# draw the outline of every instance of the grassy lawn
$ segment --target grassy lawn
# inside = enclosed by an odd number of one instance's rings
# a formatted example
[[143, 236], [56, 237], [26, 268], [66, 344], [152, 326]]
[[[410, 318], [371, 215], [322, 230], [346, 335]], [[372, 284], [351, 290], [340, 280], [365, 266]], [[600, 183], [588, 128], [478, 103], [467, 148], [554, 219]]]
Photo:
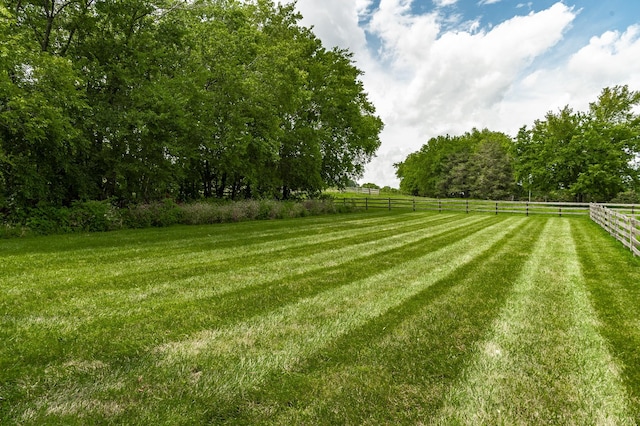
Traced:
[[0, 241], [0, 408], [0, 424], [492, 424], [638, 424], [640, 420], [640, 262], [596, 225], [584, 218], [373, 211], [368, 213], [286, 220], [58, 236]]

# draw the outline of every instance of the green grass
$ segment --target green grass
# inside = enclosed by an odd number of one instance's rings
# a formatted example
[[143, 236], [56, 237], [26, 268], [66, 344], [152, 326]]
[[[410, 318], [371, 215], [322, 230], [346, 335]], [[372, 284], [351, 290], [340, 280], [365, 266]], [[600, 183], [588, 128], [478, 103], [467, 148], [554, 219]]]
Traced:
[[598, 227], [584, 218], [537, 217], [395, 212], [378, 212], [326, 217], [18, 239], [0, 243], [0, 424], [576, 424], [637, 424], [640, 418], [640, 263]]

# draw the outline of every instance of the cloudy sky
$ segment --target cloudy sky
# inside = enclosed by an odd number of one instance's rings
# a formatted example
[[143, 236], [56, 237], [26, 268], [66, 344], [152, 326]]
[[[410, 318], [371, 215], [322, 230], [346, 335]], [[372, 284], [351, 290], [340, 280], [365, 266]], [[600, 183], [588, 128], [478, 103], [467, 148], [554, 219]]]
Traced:
[[421, 147], [429, 138], [443, 134], [458, 135], [475, 128], [502, 131], [513, 136], [519, 128], [543, 117], [545, 113], [568, 105], [577, 110], [585, 110], [604, 87], [627, 83], [632, 90], [640, 90], [640, 0], [421, 0], [297, 0], [297, 7], [303, 16], [302, 24], [314, 27], [314, 31], [326, 47], [338, 46], [353, 52], [357, 67], [364, 71], [363, 84], [386, 126], [381, 136], [382, 145], [360, 183], [371, 182], [398, 187], [393, 165]]

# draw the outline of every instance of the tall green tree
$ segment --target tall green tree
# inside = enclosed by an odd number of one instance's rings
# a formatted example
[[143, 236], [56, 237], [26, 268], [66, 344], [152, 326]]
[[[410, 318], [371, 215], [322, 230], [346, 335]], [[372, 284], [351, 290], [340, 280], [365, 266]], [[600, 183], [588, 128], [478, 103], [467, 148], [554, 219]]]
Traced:
[[503, 133], [490, 131], [486, 129], [480, 130], [474, 129], [460, 136], [441, 136], [431, 139], [417, 152], [409, 155], [404, 162], [396, 164], [397, 175], [401, 180], [400, 187], [402, 191], [411, 194], [432, 197], [464, 197], [501, 199], [513, 197], [515, 189], [515, 178], [513, 172], [512, 143], [510, 138]]
[[383, 126], [361, 85], [359, 72], [347, 51], [325, 49], [309, 28], [302, 27], [294, 4], [282, 4], [267, 0], [195, 0], [6, 0], [0, 11], [0, 179], [0, 201], [3, 209], [35, 206], [42, 202], [60, 206], [82, 199], [114, 199], [123, 204], [169, 198], [279, 196], [287, 198], [294, 190], [315, 193], [328, 186], [342, 185], [349, 179], [357, 178], [380, 144], [378, 136]]
[[47, 48], [53, 39], [53, 35], [43, 35], [37, 20], [29, 21], [26, 14], [27, 9], [36, 16], [48, 5], [25, 4], [19, 3], [12, 8], [13, 12], [3, 7], [0, 15], [3, 44], [0, 62], [0, 151], [4, 160], [0, 162], [5, 207], [13, 209], [34, 206], [39, 203], [64, 204], [84, 196], [83, 186], [84, 176], [75, 161], [85, 147], [79, 130], [82, 115], [87, 106], [82, 90], [83, 78], [68, 58], [48, 53]]
[[637, 157], [640, 152], [638, 141], [640, 136], [639, 119], [634, 109], [640, 101], [640, 93], [629, 90], [626, 85], [603, 89], [597, 101], [591, 104], [589, 111], [577, 113], [567, 106], [556, 113], [548, 112], [544, 120], [537, 120], [530, 130], [523, 126], [516, 139], [517, 174], [524, 187], [547, 198], [571, 198], [576, 201], [608, 201], [619, 193], [637, 187], [638, 177]]
[[473, 197], [481, 199], [490, 199], [499, 200], [514, 197], [516, 190], [513, 159], [510, 153], [512, 141], [505, 134], [495, 133], [481, 142], [476, 149], [469, 163], [469, 168], [471, 179], [471, 193]]
[[597, 101], [592, 103], [582, 123], [582, 142], [589, 155], [585, 160], [584, 167], [572, 188], [572, 194], [598, 201], [607, 201], [615, 197], [618, 193], [630, 190], [637, 190], [640, 179], [637, 160], [640, 153], [640, 115], [633, 110], [640, 104], [640, 92], [630, 91], [627, 85], [603, 89]]
[[560, 191], [567, 192], [571, 185], [577, 178], [581, 170], [582, 154], [579, 135], [581, 117], [567, 106], [556, 113], [548, 112], [543, 120], [536, 120], [531, 131], [524, 127], [520, 129], [516, 142], [516, 151], [518, 159], [518, 178], [529, 185], [538, 192], [547, 194]]

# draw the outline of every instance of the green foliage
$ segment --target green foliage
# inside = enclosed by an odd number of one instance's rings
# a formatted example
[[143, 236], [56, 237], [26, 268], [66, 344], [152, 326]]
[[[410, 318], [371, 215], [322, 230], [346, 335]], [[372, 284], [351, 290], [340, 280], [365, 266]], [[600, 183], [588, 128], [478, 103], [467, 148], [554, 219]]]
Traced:
[[511, 139], [503, 133], [474, 129], [461, 136], [442, 136], [430, 139], [418, 152], [409, 155], [405, 161], [395, 165], [397, 169], [397, 176], [401, 179], [400, 190], [415, 196], [440, 197], [469, 197], [485, 199], [501, 199], [510, 198], [514, 195], [515, 181], [512, 168]]
[[521, 128], [515, 143], [517, 176], [525, 189], [554, 197], [554, 194], [569, 194], [574, 201], [608, 201], [621, 192], [632, 190], [636, 187], [639, 179], [637, 157], [640, 152], [640, 116], [633, 112], [634, 107], [640, 104], [640, 92], [631, 92], [627, 86], [604, 88], [596, 103], [590, 104], [590, 110], [585, 113], [576, 113], [567, 106], [556, 113], [548, 112], [544, 120], [537, 120], [532, 129]]
[[627, 192], [622, 192], [616, 195], [611, 201], [612, 203], [627, 204], [640, 204], [640, 193], [633, 191], [625, 191]]
[[180, 223], [182, 215], [182, 210], [173, 200], [167, 199], [166, 200], [130, 206], [124, 214], [124, 222], [128, 228], [164, 227]]
[[363, 188], [380, 189], [380, 187], [374, 183], [366, 183], [361, 186]]
[[44, 205], [30, 210], [25, 225], [30, 231], [38, 235], [42, 235], [64, 233], [71, 231], [70, 222], [70, 216], [69, 209], [65, 208], [58, 208], [51, 206], [44, 206]]
[[56, 207], [70, 207], [79, 200], [113, 200], [122, 205], [133, 205], [128, 220], [137, 223], [170, 223], [176, 220], [162, 206], [162, 199], [197, 200], [204, 198], [288, 198], [295, 193], [317, 194], [328, 185], [340, 185], [358, 176], [379, 145], [380, 122], [359, 81], [360, 72], [347, 51], [326, 49], [309, 29], [301, 26], [293, 4], [282, 5], [269, 0], [253, 2], [207, 0], [188, 4], [177, 0], [69, 1], [64, 3], [8, 0], [0, 9], [0, 188], [0, 209], [14, 215], [41, 202]]
[[640, 186], [640, 116], [637, 111], [640, 101], [640, 92], [631, 91], [626, 85], [603, 89], [597, 101], [590, 104], [589, 112], [574, 112], [568, 105], [556, 113], [548, 112], [544, 119], [535, 121], [532, 127], [523, 126], [513, 140], [502, 133], [476, 130], [461, 136], [440, 136], [431, 139], [417, 152], [410, 154], [403, 162], [396, 164], [396, 174], [401, 180], [400, 189], [406, 194], [434, 197], [468, 197], [497, 200], [529, 196], [535, 200], [554, 201], [603, 202], [611, 200], [619, 193], [637, 191]]
[[74, 231], [89, 232], [97, 232], [110, 231], [120, 229], [124, 227], [121, 211], [108, 200], [104, 201], [74, 202], [70, 210], [69, 218], [70, 226]]
[[385, 187], [381, 188], [381, 194], [401, 194], [401, 191], [397, 188], [392, 188], [389, 186], [383, 186]]
[[29, 235], [43, 235], [79, 232], [99, 232], [130, 228], [166, 227], [177, 224], [193, 225], [290, 218], [350, 212], [356, 210], [350, 206], [336, 205], [331, 197], [325, 197], [321, 199], [291, 200], [283, 201], [265, 199], [257, 199], [234, 201], [224, 200], [200, 201], [182, 204], [178, 204], [169, 199], [147, 203], [141, 203], [120, 208], [109, 201], [74, 202], [71, 207], [56, 207], [43, 204], [23, 212], [21, 221], [0, 221], [0, 237], [5, 238]]

